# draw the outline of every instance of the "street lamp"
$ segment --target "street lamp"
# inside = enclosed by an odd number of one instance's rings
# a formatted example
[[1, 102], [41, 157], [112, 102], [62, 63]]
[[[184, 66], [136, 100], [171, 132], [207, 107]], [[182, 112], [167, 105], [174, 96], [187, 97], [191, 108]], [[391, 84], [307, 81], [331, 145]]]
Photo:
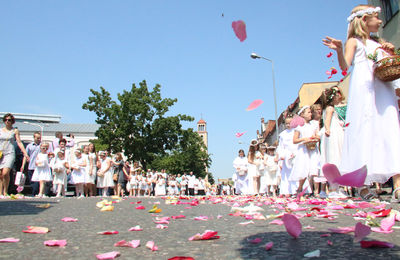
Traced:
[[25, 124], [36, 126], [40, 128], [41, 130], [41, 136], [43, 139], [43, 132], [44, 126], [43, 126], [39, 124], [26, 121], [22, 122]]
[[275, 111], [276, 130], [276, 135], [277, 143], [279, 140], [279, 128], [278, 124], [277, 107], [276, 92], [275, 81], [274, 68], [274, 64], [273, 60], [266, 58], [257, 54], [253, 52], [250, 56], [253, 59], [263, 59], [268, 61], [271, 62], [272, 68], [272, 72], [273, 88], [273, 92]]

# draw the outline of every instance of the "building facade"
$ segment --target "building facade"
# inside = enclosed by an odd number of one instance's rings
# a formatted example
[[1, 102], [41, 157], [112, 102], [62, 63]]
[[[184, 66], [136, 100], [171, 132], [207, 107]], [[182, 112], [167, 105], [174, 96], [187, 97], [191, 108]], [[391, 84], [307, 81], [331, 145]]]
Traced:
[[400, 48], [400, 13], [399, 15], [400, 0], [368, 0], [368, 4], [381, 7], [382, 10], [380, 16], [383, 22], [383, 26], [381, 28], [378, 35], [387, 41], [390, 42], [396, 46], [396, 48]]

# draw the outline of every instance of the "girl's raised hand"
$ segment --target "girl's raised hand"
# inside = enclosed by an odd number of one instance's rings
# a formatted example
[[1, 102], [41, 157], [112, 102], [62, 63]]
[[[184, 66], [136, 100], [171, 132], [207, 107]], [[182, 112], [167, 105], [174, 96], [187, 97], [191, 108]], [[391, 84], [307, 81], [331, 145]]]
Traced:
[[343, 46], [342, 41], [340, 40], [335, 39], [331, 37], [327, 36], [326, 38], [322, 40], [324, 45], [330, 48], [331, 49], [338, 51], [342, 50]]

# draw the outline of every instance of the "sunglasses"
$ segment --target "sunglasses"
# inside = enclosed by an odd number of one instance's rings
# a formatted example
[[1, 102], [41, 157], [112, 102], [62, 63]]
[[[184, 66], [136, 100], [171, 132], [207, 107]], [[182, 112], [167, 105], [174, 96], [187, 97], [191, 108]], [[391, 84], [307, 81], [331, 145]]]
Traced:
[[13, 120], [9, 118], [5, 119], [4, 118], [4, 122], [8, 122], [6, 121], [12, 122]]

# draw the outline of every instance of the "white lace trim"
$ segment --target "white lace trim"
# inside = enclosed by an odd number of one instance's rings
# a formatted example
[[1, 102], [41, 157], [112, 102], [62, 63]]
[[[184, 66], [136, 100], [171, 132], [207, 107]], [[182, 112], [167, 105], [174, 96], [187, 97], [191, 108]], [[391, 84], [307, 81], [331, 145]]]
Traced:
[[356, 17], [361, 17], [366, 14], [380, 13], [381, 12], [381, 8], [379, 7], [371, 8], [373, 7], [358, 11], [350, 15], [347, 19], [348, 23], [351, 23], [354, 19]]

